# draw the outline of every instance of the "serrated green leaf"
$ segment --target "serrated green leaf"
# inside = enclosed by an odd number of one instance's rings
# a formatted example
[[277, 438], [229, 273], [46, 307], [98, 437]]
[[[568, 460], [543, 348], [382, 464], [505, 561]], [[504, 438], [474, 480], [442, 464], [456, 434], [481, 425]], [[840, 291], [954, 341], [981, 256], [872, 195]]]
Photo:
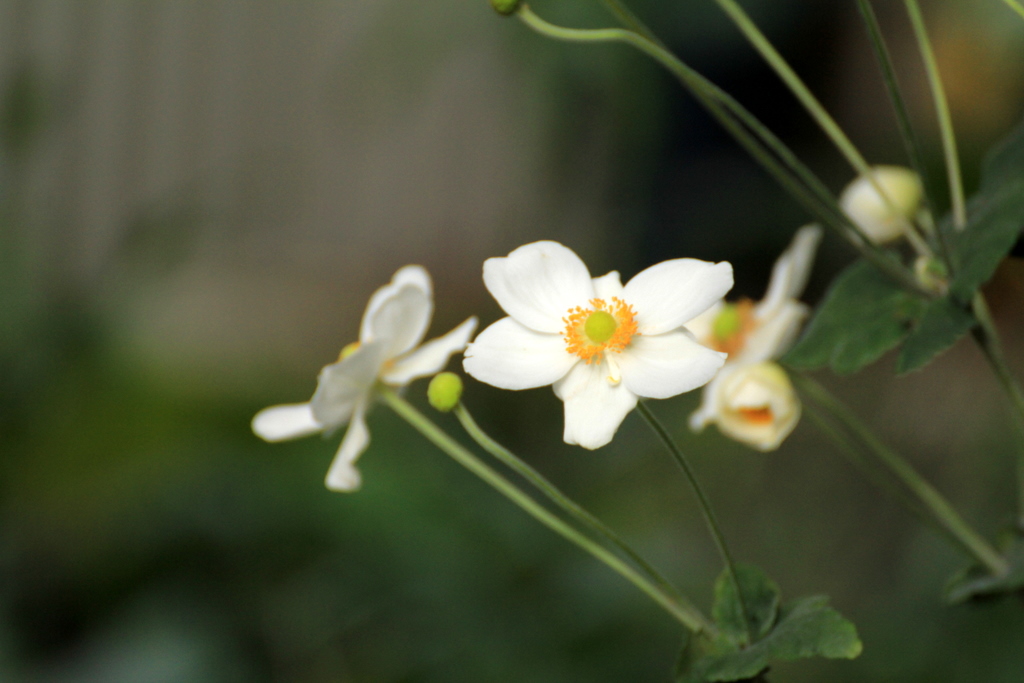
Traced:
[[948, 296], [930, 303], [914, 329], [902, 347], [897, 363], [897, 372], [902, 374], [922, 368], [950, 347], [975, 325], [976, 321], [972, 314]]
[[782, 359], [784, 363], [800, 369], [816, 369], [829, 364], [835, 372], [845, 374], [859, 370], [899, 344], [910, 332], [911, 326], [925, 311], [928, 303], [924, 297], [902, 289], [866, 261], [860, 260], [848, 267], [834, 281], [800, 340]]
[[987, 190], [972, 198], [969, 222], [964, 230], [951, 233], [951, 240], [958, 268], [956, 275], [950, 286], [950, 294], [965, 303], [969, 303], [975, 292], [991, 278], [999, 264], [1009, 252], [1024, 228], [1024, 176], [1006, 183], [997, 190]]
[[979, 565], [970, 565], [953, 576], [945, 587], [944, 595], [947, 602], [954, 604], [973, 599], [992, 598], [1017, 592], [1024, 590], [1024, 539], [1018, 535], [1007, 556], [1010, 568], [1004, 576], [995, 576], [987, 569]]
[[792, 660], [817, 656], [829, 658], [855, 658], [862, 652], [862, 645], [853, 624], [827, 605], [828, 599], [824, 596], [811, 596], [793, 601], [782, 608], [777, 624], [763, 639], [746, 648], [726, 652], [710, 653], [691, 661], [687, 671], [678, 679], [680, 683], [697, 683], [741, 680], [753, 677], [763, 670], [774, 660]]
[[996, 191], [1008, 182], [1024, 179], [1024, 120], [1008, 134], [1009, 135], [994, 146], [987, 155], [982, 165], [981, 182], [981, 192]]
[[[752, 640], [756, 641], [769, 632], [777, 618], [781, 595], [778, 585], [756, 566], [738, 563], [735, 568], [737, 582], [743, 598], [742, 603], [738, 600], [735, 588], [727, 572], [723, 571], [715, 582], [714, 593], [715, 597], [712, 609], [712, 616], [716, 624], [724, 634], [738, 644], [746, 645]], [[744, 609], [747, 616], [745, 627], [743, 616]]]

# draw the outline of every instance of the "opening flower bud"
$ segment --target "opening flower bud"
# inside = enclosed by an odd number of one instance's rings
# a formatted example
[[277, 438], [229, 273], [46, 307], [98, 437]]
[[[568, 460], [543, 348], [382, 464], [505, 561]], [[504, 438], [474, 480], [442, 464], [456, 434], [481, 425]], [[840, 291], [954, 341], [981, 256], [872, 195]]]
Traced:
[[717, 405], [716, 422], [721, 432], [727, 436], [762, 451], [775, 450], [795, 427], [799, 419], [801, 408], [799, 400], [786, 372], [778, 364], [771, 362], [761, 362], [756, 364], [740, 366], [727, 371], [716, 383], [714, 399]]
[[441, 372], [432, 378], [427, 391], [428, 401], [432, 407], [441, 412], [449, 412], [457, 406], [461, 398], [463, 387], [463, 383], [459, 375], [451, 372]]
[[910, 169], [894, 166], [874, 166], [869, 176], [862, 175], [848, 185], [839, 198], [840, 207], [871, 241], [877, 244], [887, 243], [900, 237], [911, 228], [911, 222], [919, 210], [923, 196], [923, 187], [917, 174]]

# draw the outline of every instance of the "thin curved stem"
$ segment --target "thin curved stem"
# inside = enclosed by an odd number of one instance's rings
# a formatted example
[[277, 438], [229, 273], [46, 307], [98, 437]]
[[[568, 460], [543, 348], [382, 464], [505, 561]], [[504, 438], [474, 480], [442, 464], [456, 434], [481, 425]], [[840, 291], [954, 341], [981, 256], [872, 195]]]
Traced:
[[688, 629], [695, 633], [703, 632], [714, 633], [715, 629], [712, 623], [694, 607], [687, 602], [678, 601], [650, 582], [633, 567], [601, 545], [585, 536], [542, 506], [497, 472], [484, 463], [391, 389], [382, 389], [379, 394], [387, 405], [436, 446], [547, 527], [592, 555], [649, 596]]
[[858, 174], [870, 177], [870, 168], [867, 162], [840, 127], [751, 19], [741, 7], [733, 0], [714, 0], [733, 21], [753, 46], [789, 88], [843, 155]]
[[978, 291], [972, 302], [972, 311], [979, 325], [971, 332], [989, 363], [1000, 384], [1010, 400], [1014, 426], [1018, 435], [1016, 472], [1017, 482], [1017, 528], [1024, 531], [1024, 392], [1008, 366], [999, 336], [984, 296]]
[[672, 456], [682, 471], [695, 494], [711, 535], [721, 557], [729, 580], [733, 585], [743, 617], [743, 622], [748, 642], [752, 642], [749, 630], [749, 616], [736, 574], [735, 564], [716, 519], [710, 502], [699, 483], [695, 474], [681, 450], [668, 432], [642, 400], [637, 405], [637, 410], [655, 433]]
[[1023, 18], [1024, 18], [1024, 6], [1016, 0], [1003, 0], [1009, 7]]
[[[932, 518], [959, 547], [985, 567], [995, 576], [1004, 575], [1008, 570], [1007, 561], [958, 514], [951, 504], [906, 461], [896, 452], [884, 444], [844, 405], [837, 400], [819, 384], [807, 376], [797, 373], [790, 373], [804, 395], [845, 428], [874, 458], [880, 464], [900, 481], [916, 499], [917, 503], [908, 507], [914, 512], [925, 510]], [[865, 465], [870, 461], [860, 459]], [[850, 447], [848, 440], [843, 446]]]
[[506, 448], [494, 440], [480, 428], [465, 406], [460, 403], [454, 410], [455, 415], [471, 438], [486, 451], [525, 479], [566, 513], [596, 534], [602, 537], [623, 553], [652, 579], [660, 588], [678, 601], [685, 600], [670, 582], [607, 526], [571, 499], [542, 475]]
[[954, 226], [959, 230], [965, 229], [967, 222], [966, 206], [956, 141], [947, 99], [934, 55], [917, 1], [913, 0], [904, 0], [925, 67], [932, 93], [940, 128], [949, 185]]
[[848, 162], [857, 174], [867, 179], [892, 212], [898, 212], [893, 201], [886, 190], [875, 178], [867, 161], [838, 124], [757, 26], [735, 0], [714, 0], [729, 17], [804, 107], [805, 109]]
[[621, 42], [631, 45], [654, 59], [671, 72], [752, 157], [764, 167], [784, 188], [814, 216], [835, 230], [877, 268], [901, 287], [925, 296], [934, 297], [934, 293], [920, 285], [910, 272], [871, 241], [845, 216], [828, 190], [768, 129], [733, 99], [661, 46], [632, 31], [619, 28], [595, 29], [575, 29], [558, 26], [541, 19], [524, 4], [518, 8], [517, 16], [529, 27], [542, 35], [559, 40], [584, 43]]

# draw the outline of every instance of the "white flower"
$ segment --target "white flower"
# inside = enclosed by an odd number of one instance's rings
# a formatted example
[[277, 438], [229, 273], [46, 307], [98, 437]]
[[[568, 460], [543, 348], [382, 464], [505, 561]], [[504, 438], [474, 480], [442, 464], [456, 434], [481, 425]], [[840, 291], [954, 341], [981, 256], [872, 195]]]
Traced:
[[[690, 416], [690, 427], [698, 432], [711, 423], [717, 423], [720, 429], [729, 436], [763, 450], [775, 449], [795, 426], [800, 414], [799, 402], [787, 379], [779, 381], [776, 374], [785, 372], [775, 364], [766, 362], [779, 358], [791, 345], [810, 309], [797, 299], [805, 288], [822, 231], [814, 225], [800, 228], [787, 250], [776, 261], [765, 298], [756, 304], [748, 299], [733, 303], [719, 302], [687, 326], [699, 341], [710, 347], [729, 354], [725, 367], [704, 389], [701, 407]], [[740, 435], [745, 424], [748, 428], [745, 437]], [[775, 397], [768, 396], [773, 389], [780, 394]], [[763, 370], [769, 365], [776, 370]]]
[[[842, 192], [839, 199], [840, 207], [871, 241], [881, 244], [896, 240], [911, 228], [910, 222], [916, 215], [923, 199], [923, 189], [919, 176], [913, 171], [902, 166], [872, 166], [870, 177], [862, 175], [850, 183]], [[878, 188], [884, 192], [885, 198], [880, 194]]]
[[565, 418], [564, 441], [593, 449], [609, 443], [622, 420], [636, 405], [638, 397], [667, 398], [697, 388], [710, 380], [724, 362], [725, 355], [698, 344], [684, 325], [722, 297], [733, 285], [731, 264], [688, 259], [673, 259], [645, 269], [623, 286], [616, 271], [592, 280], [585, 264], [573, 251], [556, 242], [544, 241], [521, 246], [506, 257], [488, 259], [484, 265], [484, 284], [508, 316], [487, 327], [465, 351], [464, 370], [479, 380], [503, 389], [520, 390], [553, 384], [554, 393], [564, 402]]
[[721, 432], [727, 436], [761, 451], [775, 450], [796, 426], [800, 416], [801, 406], [786, 372], [776, 363], [769, 361], [750, 364], [726, 365], [713, 380], [714, 390], [709, 386], [704, 399], [710, 403], [708, 410], [714, 412], [714, 420]]
[[470, 318], [445, 335], [418, 347], [428, 328], [433, 312], [432, 289], [429, 274], [421, 266], [406, 266], [395, 273], [390, 283], [376, 291], [370, 299], [362, 320], [358, 341], [344, 348], [338, 361], [323, 368], [319, 375], [316, 391], [308, 403], [272, 406], [259, 412], [252, 420], [252, 430], [265, 441], [274, 442], [297, 438], [320, 432], [330, 434], [346, 423], [349, 427], [327, 474], [326, 485], [331, 490], [354, 491], [361, 485], [361, 476], [353, 464], [369, 443], [370, 439], [365, 417], [378, 382], [395, 387], [405, 386], [414, 379], [435, 374], [443, 368], [452, 354], [463, 349], [476, 328], [477, 318]]

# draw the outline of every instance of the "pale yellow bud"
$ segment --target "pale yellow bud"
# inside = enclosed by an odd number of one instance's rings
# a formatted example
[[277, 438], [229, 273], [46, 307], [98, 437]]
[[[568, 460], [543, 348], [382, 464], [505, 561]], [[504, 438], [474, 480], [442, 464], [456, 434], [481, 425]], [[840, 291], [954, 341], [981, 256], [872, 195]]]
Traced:
[[[899, 238], [909, 229], [911, 222], [919, 210], [923, 196], [923, 187], [917, 174], [910, 169], [894, 166], [874, 166], [870, 178], [864, 174], [852, 182], [843, 190], [839, 200], [840, 206], [850, 219], [876, 244], [883, 244]], [[879, 192], [879, 187], [884, 193], [884, 198]]]
[[775, 450], [795, 427], [800, 417], [801, 405], [787, 374], [778, 364], [770, 361], [724, 369], [721, 377], [716, 379], [712, 400], [715, 414], [714, 419], [720, 431], [727, 436], [762, 451]]

